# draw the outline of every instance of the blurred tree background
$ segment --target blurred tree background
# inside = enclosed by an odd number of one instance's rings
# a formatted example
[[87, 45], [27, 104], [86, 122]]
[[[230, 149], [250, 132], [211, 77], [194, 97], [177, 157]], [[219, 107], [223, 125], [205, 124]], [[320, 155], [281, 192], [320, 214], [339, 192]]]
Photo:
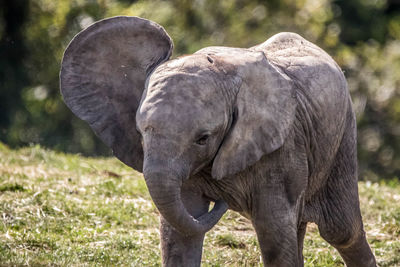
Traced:
[[129, 15], [140, 16], [157, 22], [163, 26], [174, 40], [175, 47], [174, 56], [191, 53], [205, 46], [218, 45], [248, 47], [262, 42], [274, 34], [283, 31], [296, 32], [328, 51], [344, 70], [349, 84], [358, 118], [360, 177], [368, 180], [389, 179], [400, 176], [400, 0], [272, 0], [268, 1], [254, 0], [201, 0], [141, 1], [119, 0], [1, 0], [0, 11], [0, 140], [12, 147], [17, 147], [37, 143], [57, 150], [82, 153], [86, 155], [110, 155], [109, 151], [92, 133], [88, 126], [73, 115], [62, 102], [59, 92], [59, 68], [64, 49], [75, 34], [97, 20], [116, 15]]

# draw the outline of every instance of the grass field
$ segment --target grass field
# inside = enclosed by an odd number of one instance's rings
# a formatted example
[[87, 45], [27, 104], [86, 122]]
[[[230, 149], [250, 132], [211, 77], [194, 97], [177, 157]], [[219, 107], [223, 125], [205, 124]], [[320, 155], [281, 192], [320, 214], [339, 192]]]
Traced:
[[[36, 146], [13, 151], [0, 143], [0, 266], [160, 266], [158, 219], [157, 210], [151, 201], [143, 177], [113, 158], [87, 158], [76, 155], [63, 154], [41, 148]], [[380, 266], [400, 266], [400, 184], [395, 181], [380, 184], [359, 182], [360, 196], [363, 215], [368, 238]], [[256, 238], [250, 222], [233, 212], [228, 212], [213, 230], [206, 235], [203, 257], [203, 266], [262, 266]], [[306, 235], [304, 253], [306, 266], [344, 266], [338, 253], [319, 237], [317, 226], [310, 224]]]

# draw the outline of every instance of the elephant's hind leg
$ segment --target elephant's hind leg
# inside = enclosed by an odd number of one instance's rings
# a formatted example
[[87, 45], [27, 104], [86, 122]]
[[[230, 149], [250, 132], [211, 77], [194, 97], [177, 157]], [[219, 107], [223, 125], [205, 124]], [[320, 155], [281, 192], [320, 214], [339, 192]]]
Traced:
[[343, 139], [324, 190], [320, 193], [318, 202], [319, 208], [319, 214], [317, 222], [321, 236], [339, 251], [347, 266], [355, 267], [366, 266], [364, 267], [376, 266], [375, 259], [365, 237], [359, 203], [357, 177], [357, 163], [355, 138], [350, 130], [343, 138]]
[[332, 187], [326, 190], [325, 203], [321, 203], [321, 213], [323, 214], [317, 223], [321, 236], [329, 243], [337, 249], [348, 267], [356, 267], [363, 266], [367, 267], [376, 265], [374, 256], [367, 242], [364, 230], [358, 202], [358, 198], [357, 189], [357, 182], [353, 183], [339, 184], [342, 186], [336, 187]]

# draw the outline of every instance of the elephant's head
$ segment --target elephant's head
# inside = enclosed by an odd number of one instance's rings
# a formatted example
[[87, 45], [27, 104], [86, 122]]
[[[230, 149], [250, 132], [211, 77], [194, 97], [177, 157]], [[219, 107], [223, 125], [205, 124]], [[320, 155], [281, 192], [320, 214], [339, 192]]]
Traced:
[[180, 197], [180, 189], [183, 182], [205, 166], [212, 166], [212, 176], [216, 179], [225, 179], [253, 164], [264, 155], [277, 149], [282, 145], [293, 121], [295, 108], [292, 83], [288, 77], [266, 59], [264, 53], [253, 49], [214, 47], [203, 49], [192, 55], [169, 60], [173, 49], [172, 41], [162, 27], [150, 21], [135, 17], [115, 17], [95, 23], [77, 35], [70, 43], [64, 55], [61, 72], [61, 89], [65, 102], [77, 116], [88, 122], [97, 135], [108, 145], [122, 162], [143, 173], [152, 198], [160, 212], [169, 223], [182, 233], [188, 235], [204, 233], [214, 226], [226, 210], [226, 205], [223, 201], [217, 202], [213, 210], [196, 219], [186, 211]]

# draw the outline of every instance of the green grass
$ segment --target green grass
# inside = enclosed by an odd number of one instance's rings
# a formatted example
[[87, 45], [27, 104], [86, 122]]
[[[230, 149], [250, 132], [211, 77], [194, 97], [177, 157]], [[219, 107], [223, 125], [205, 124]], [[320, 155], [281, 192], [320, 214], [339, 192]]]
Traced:
[[[89, 158], [73, 155], [58, 153], [35, 146], [12, 151], [0, 142], [0, 266], [160, 266], [158, 219], [157, 211], [150, 199], [143, 177], [113, 158]], [[400, 266], [400, 184], [395, 181], [380, 184], [360, 182], [361, 205], [368, 238], [380, 266]], [[203, 257], [203, 266], [262, 266], [259, 250], [255, 234], [249, 221], [234, 212], [229, 211], [212, 231], [206, 235]], [[316, 226], [310, 223], [304, 244], [305, 266], [343, 266], [342, 260], [336, 251], [320, 238]]]

